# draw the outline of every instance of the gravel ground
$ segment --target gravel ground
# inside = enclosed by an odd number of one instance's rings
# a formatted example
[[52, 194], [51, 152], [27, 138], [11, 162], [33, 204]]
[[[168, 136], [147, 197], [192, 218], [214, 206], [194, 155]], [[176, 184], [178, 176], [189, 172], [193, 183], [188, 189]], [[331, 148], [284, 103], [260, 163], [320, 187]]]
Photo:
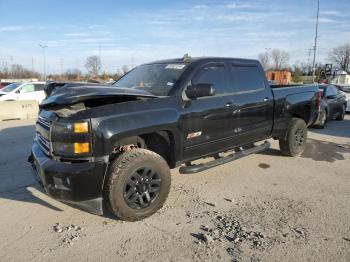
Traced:
[[45, 195], [32, 179], [26, 160], [32, 141], [34, 129], [33, 121], [14, 121], [0, 122], [0, 261], [98, 261], [292, 261], [350, 261], [350, 115], [343, 121], [331, 121], [324, 130], [310, 129], [307, 148], [303, 156], [296, 158], [283, 157], [279, 152], [277, 143], [272, 141], [272, 148], [264, 153], [253, 155], [219, 167], [200, 173], [188, 175], [180, 175], [177, 170], [173, 170], [172, 190], [165, 206], [153, 216], [140, 222], [129, 223], [116, 220], [110, 216], [100, 217], [72, 208]]

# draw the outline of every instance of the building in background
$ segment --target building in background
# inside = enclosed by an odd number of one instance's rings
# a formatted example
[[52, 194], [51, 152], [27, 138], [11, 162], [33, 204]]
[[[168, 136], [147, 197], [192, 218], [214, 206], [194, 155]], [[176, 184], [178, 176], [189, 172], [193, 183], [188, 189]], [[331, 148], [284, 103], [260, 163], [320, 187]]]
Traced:
[[332, 84], [345, 85], [350, 85], [350, 74], [342, 70], [338, 70], [340, 71], [336, 71], [330, 81]]
[[267, 80], [270, 81], [277, 83], [275, 84], [285, 85], [289, 84], [291, 81], [291, 72], [286, 70], [269, 70], [265, 72], [265, 73]]

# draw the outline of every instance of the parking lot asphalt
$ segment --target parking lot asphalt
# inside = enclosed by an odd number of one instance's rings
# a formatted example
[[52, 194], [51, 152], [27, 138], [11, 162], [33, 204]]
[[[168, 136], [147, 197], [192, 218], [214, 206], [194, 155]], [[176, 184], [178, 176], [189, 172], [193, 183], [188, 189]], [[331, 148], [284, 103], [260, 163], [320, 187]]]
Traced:
[[150, 218], [135, 223], [118, 221], [110, 215], [96, 216], [63, 204], [48, 197], [34, 181], [26, 161], [34, 135], [34, 120], [0, 122], [0, 261], [106, 261], [230, 261], [234, 260], [251, 261], [350, 261], [350, 114], [342, 121], [330, 121], [325, 129], [309, 129], [309, 137], [306, 150], [301, 157], [293, 158], [282, 156], [278, 150], [278, 142], [272, 141], [272, 148], [265, 152], [247, 157], [200, 173], [188, 175], [180, 175], [177, 169], [172, 171], [172, 189], [165, 206]]

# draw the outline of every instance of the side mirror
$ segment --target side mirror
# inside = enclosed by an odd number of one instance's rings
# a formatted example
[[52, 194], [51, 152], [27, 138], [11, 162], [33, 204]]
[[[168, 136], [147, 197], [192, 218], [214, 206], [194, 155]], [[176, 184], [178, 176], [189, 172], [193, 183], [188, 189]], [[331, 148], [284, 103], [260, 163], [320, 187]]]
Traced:
[[212, 96], [215, 95], [215, 90], [213, 86], [214, 85], [203, 83], [202, 85], [201, 83], [199, 84], [188, 86], [185, 92], [187, 97], [191, 99], [202, 97]]

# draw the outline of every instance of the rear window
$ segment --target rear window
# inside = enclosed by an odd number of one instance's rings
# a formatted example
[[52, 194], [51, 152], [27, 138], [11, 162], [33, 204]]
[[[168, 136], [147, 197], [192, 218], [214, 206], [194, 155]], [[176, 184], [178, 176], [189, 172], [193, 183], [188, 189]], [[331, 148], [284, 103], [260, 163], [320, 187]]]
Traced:
[[234, 65], [233, 65], [232, 66], [232, 72], [235, 90], [239, 92], [241, 91], [246, 92], [251, 92], [261, 90], [265, 88], [263, 75], [262, 73], [257, 66]]
[[43, 91], [44, 89], [44, 84], [35, 84], [35, 91]]

